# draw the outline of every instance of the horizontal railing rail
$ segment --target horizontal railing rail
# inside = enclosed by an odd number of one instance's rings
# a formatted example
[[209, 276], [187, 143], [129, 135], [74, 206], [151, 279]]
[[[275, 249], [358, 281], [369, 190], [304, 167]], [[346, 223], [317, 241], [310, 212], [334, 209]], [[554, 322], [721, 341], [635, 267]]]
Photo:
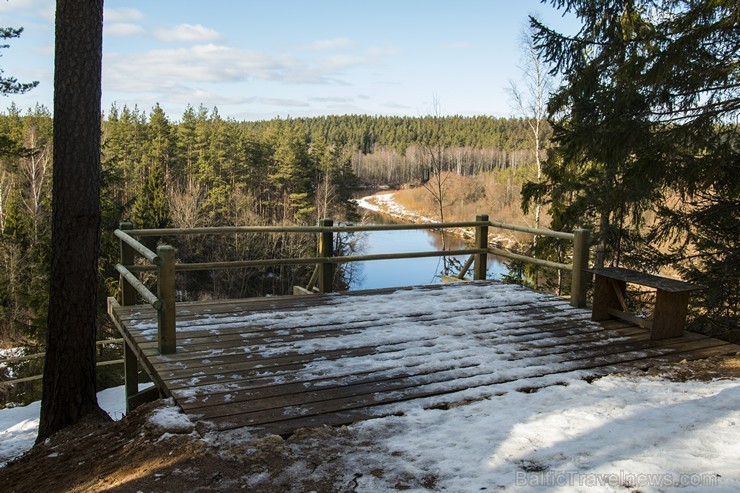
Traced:
[[[44, 358], [46, 353], [43, 352], [26, 355], [4, 358], [0, 358], [0, 364], [18, 363], [21, 362]], [[43, 378], [42, 373], [30, 376], [0, 381], [0, 386], [40, 380]], [[114, 339], [107, 339], [96, 341], [96, 345], [116, 344], [120, 344], [124, 342], [124, 339], [120, 338]], [[124, 359], [117, 359], [113, 360], [98, 361], [96, 364], [98, 367], [124, 363]]]
[[572, 272], [573, 270], [573, 265], [544, 260], [528, 256], [507, 251], [499, 248], [489, 247], [487, 251], [491, 254], [510, 259], [533, 264], [535, 265]]
[[331, 233], [386, 231], [401, 230], [429, 230], [442, 229], [465, 228], [488, 225], [490, 221], [466, 221], [462, 222], [434, 223], [404, 224], [371, 224], [355, 225], [351, 224], [340, 226], [260, 226], [225, 227], [180, 228], [164, 229], [132, 229], [122, 233], [129, 237], [134, 236], [144, 237], [157, 236], [171, 236], [217, 234], [250, 233], [318, 233], [333, 232]]
[[154, 252], [149, 249], [127, 233], [117, 228], [114, 232], [115, 236], [119, 238], [125, 244], [132, 248], [138, 253], [155, 265], [161, 265], [161, 258]]
[[158, 310], [161, 309], [162, 304], [155, 294], [150, 291], [131, 271], [130, 269], [136, 269], [140, 267], [148, 268], [151, 267], [151, 270], [157, 271], [157, 266], [137, 266], [135, 265], [126, 267], [118, 263], [115, 267], [119, 273], [141, 296], [144, 300]]
[[[344, 256], [273, 259], [242, 261], [232, 261], [201, 263], [175, 264], [175, 271], [187, 271], [210, 270], [289, 265], [303, 265], [325, 263], [337, 264], [368, 261], [436, 257], [488, 253], [488, 249], [457, 249], [453, 250], [397, 253]], [[156, 266], [138, 265], [126, 266], [121, 266], [123, 270], [134, 272], [152, 272], [157, 270]]]
[[490, 225], [498, 228], [527, 233], [535, 235], [563, 239], [573, 241], [576, 235], [573, 233], [564, 232], [547, 229], [535, 228], [510, 224], [496, 221], [489, 221]]

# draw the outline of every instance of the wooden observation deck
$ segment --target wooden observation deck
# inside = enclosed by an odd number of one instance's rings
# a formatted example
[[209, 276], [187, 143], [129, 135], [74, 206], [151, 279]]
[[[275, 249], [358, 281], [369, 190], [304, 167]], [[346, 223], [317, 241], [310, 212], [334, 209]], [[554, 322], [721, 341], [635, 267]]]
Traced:
[[[149, 305], [133, 305], [131, 292], [124, 292], [124, 304], [109, 298], [109, 313], [126, 342], [127, 395], [131, 406], [160, 395], [173, 398], [202, 431], [231, 429], [248, 426], [254, 434], [288, 434], [302, 427], [346, 424], [368, 418], [399, 413], [411, 407], [443, 407], [463, 402], [554, 385], [574, 377], [587, 378], [669, 362], [738, 352], [740, 347], [691, 332], [669, 339], [651, 340], [650, 330], [619, 320], [591, 322], [591, 312], [579, 307], [577, 296], [570, 301], [516, 286], [483, 280], [434, 286], [223, 301], [175, 303], [162, 282], [175, 281], [165, 270], [178, 268], [152, 252], [140, 252], [152, 258], [160, 274], [157, 296], [138, 283], [129, 252], [122, 248], [124, 265], [118, 266], [128, 286], [134, 286]], [[154, 389], [137, 394], [137, 362], [155, 383]], [[327, 287], [321, 268], [332, 263], [320, 241], [317, 273], [320, 286]], [[472, 258], [480, 263], [486, 231], [479, 236]], [[139, 252], [130, 235], [121, 232], [122, 241]], [[479, 263], [474, 270], [476, 279], [486, 272]], [[322, 236], [333, 226], [323, 224]], [[301, 291], [313, 292], [310, 285]]]

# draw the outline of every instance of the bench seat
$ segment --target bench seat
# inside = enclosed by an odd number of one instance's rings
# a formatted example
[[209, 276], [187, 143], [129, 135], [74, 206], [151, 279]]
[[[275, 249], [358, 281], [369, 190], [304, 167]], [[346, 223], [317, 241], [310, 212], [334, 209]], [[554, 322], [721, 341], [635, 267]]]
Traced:
[[[682, 336], [684, 330], [690, 292], [703, 289], [702, 287], [682, 281], [636, 271], [619, 267], [584, 269], [584, 271], [595, 275], [594, 296], [592, 315], [592, 320], [597, 321], [606, 320], [614, 317], [629, 321], [643, 327], [651, 329], [651, 340], [657, 340]], [[656, 303], [652, 322], [629, 313], [624, 297], [627, 283], [640, 285], [656, 289]]]

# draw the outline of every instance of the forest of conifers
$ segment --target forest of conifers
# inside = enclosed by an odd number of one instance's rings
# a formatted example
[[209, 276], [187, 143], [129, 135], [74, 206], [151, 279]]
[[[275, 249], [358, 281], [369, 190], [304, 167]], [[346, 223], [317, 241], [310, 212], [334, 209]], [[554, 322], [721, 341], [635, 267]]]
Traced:
[[[430, 177], [425, 145], [443, 145], [446, 167], [464, 176], [533, 164], [527, 124], [524, 120], [486, 117], [394, 117], [336, 116], [256, 122], [240, 122], [220, 117], [216, 109], [190, 108], [174, 119], [157, 106], [148, 112], [114, 106], [104, 115], [102, 133], [103, 212], [101, 270], [101, 291], [114, 296], [118, 279], [113, 267], [118, 260], [118, 245], [111, 233], [123, 219], [141, 228], [274, 224], [315, 224], [318, 218], [331, 217], [338, 221], [355, 219], [355, 207], [348, 199], [361, 186], [417, 184]], [[0, 117], [0, 132], [10, 147], [0, 159], [0, 336], [6, 344], [42, 344], [47, 298], [51, 200], [52, 117], [43, 106], [23, 112], [13, 106]], [[180, 260], [211, 261], [310, 255], [315, 245], [312, 238], [298, 235], [253, 235], [221, 238], [198, 237], [167, 239], [176, 245]], [[307, 268], [282, 268], [276, 271], [252, 269], [183, 275], [179, 282], [186, 299], [232, 297], [284, 293], [311, 273]]]

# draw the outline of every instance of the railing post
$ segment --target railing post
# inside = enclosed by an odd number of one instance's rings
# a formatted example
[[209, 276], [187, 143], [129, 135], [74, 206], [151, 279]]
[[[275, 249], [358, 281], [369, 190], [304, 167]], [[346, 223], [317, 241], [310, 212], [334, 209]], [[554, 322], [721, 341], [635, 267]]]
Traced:
[[573, 307], [582, 308], [586, 306], [586, 300], [587, 282], [586, 274], [583, 269], [588, 268], [589, 250], [588, 244], [589, 242], [589, 230], [585, 229], [578, 229], [574, 231], [574, 242], [573, 253], [571, 293], [571, 304]]
[[[129, 403], [129, 398], [138, 393], [138, 361], [135, 354], [129, 344], [124, 340], [124, 370], [126, 405], [126, 413], [132, 410]], [[124, 279], [123, 275], [119, 275], [119, 282], [120, 304], [123, 306], [136, 304], [136, 291], [132, 285]], [[133, 265], [135, 261], [135, 253], [133, 249], [123, 241], [119, 240], [120, 248], [120, 263], [125, 266]], [[123, 231], [130, 230], [134, 227], [131, 222], [120, 222], [118, 227]]]
[[129, 399], [133, 396], [138, 393], [138, 361], [135, 354], [127, 342], [124, 339], [124, 369], [125, 385], [126, 407], [126, 413], [129, 413], [133, 409], [130, 405]]
[[[132, 305], [136, 303], [136, 291], [121, 275], [119, 278], [120, 304], [123, 306]], [[119, 240], [120, 248], [120, 263], [125, 266], [129, 266], [134, 264], [135, 252], [132, 248], [121, 240]], [[119, 225], [119, 229], [123, 231], [134, 229], [132, 223], [128, 222], [121, 222]]]
[[175, 285], [175, 251], [174, 247], [167, 245], [161, 245], [157, 247], [157, 254], [162, 260], [161, 265], [158, 266], [157, 291], [157, 296], [162, 305], [158, 313], [158, 344], [160, 354], [171, 354], [176, 352], [176, 325], [175, 302], [176, 298]]
[[[483, 253], [475, 255], [474, 274], [474, 280], [485, 280], [487, 273], [487, 253]], [[475, 227], [475, 248], [480, 249], [488, 249], [488, 224], [484, 225], [480, 225]], [[488, 223], [489, 219], [489, 215], [476, 215], [476, 221], [483, 221]]]
[[[334, 265], [331, 263], [324, 262], [320, 264], [319, 280], [318, 285], [320, 293], [327, 293], [332, 291], [333, 283], [333, 275]], [[321, 232], [319, 237], [318, 252], [319, 257], [333, 257], [333, 233], [329, 231], [327, 232]], [[333, 226], [333, 219], [324, 218], [319, 221], [319, 226], [324, 227], [329, 227]]]

